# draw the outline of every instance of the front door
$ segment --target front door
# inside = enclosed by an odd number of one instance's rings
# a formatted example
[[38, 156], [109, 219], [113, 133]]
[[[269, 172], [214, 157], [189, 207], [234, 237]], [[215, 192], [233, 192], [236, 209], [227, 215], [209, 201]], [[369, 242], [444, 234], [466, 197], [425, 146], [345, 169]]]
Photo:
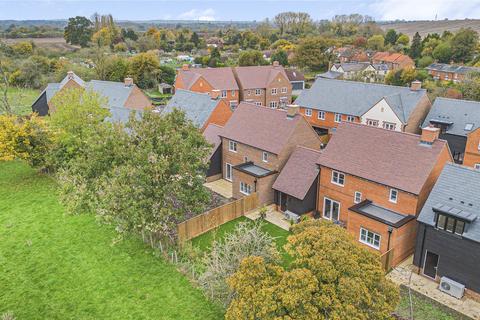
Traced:
[[437, 254], [427, 251], [426, 252], [423, 274], [427, 276], [434, 279], [436, 278], [439, 257]]
[[279, 194], [280, 198], [280, 208], [281, 212], [285, 212], [287, 209], [286, 202], [287, 204], [287, 195], [283, 194], [285, 193], [280, 192]]
[[226, 162], [226, 166], [225, 179], [229, 181], [232, 181], [232, 175], [233, 177], [232, 170], [233, 172], [232, 165], [228, 163], [227, 164]]

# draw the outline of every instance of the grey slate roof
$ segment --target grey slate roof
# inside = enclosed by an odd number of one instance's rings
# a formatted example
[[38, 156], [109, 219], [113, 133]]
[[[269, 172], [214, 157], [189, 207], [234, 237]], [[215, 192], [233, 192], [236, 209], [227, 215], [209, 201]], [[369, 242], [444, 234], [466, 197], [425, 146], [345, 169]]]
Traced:
[[[446, 130], [446, 133], [460, 136], [464, 136], [480, 127], [480, 102], [471, 101], [454, 99], [442, 98], [438, 97], [434, 102], [431, 109], [424, 122], [422, 128], [427, 126], [432, 122], [430, 121], [449, 124]], [[468, 131], [465, 128], [466, 124], [473, 124], [472, 129]]]
[[435, 216], [434, 207], [438, 208], [440, 204], [465, 212], [470, 213], [469, 219], [472, 220], [472, 214], [476, 215], [476, 219], [467, 225], [463, 237], [480, 243], [480, 170], [476, 170], [472, 168], [449, 163], [444, 168], [418, 217], [418, 221], [431, 226], [435, 226]]
[[134, 112], [137, 119], [138, 119], [142, 116], [143, 110], [128, 109], [129, 108], [121, 107], [110, 107], [109, 110], [111, 114], [111, 116], [106, 118], [107, 121], [114, 122], [120, 122], [124, 123], [128, 122], [131, 113]]
[[480, 72], [480, 68], [475, 67], [463, 66], [454, 65], [439, 63], [433, 63], [426, 68], [428, 70], [432, 70], [442, 72], [465, 74], [473, 71]]
[[402, 226], [407, 222], [412, 220], [416, 217], [413, 215], [408, 215], [402, 214], [380, 206], [375, 204], [369, 200], [366, 200], [350, 208], [350, 210], [366, 216], [370, 218], [375, 220], [397, 228]]
[[394, 86], [379, 84], [351, 81], [326, 79], [318, 77], [310, 89], [304, 90], [295, 101], [295, 104], [306, 107], [324, 111], [344, 114], [356, 116], [361, 116], [382, 99], [385, 98], [401, 121], [406, 123], [411, 113], [426, 94], [426, 90], [422, 89], [415, 91], [407, 87]]
[[193, 122], [195, 126], [202, 128], [209, 118], [215, 108], [218, 104], [220, 100], [213, 100], [207, 93], [199, 93], [181, 89], [177, 89], [175, 93], [163, 110], [163, 112], [170, 113], [176, 108], [185, 112], [187, 118]]
[[360, 63], [355, 63], [351, 62], [353, 63], [343, 63], [335, 64], [335, 65], [337, 68], [337, 70], [340, 66], [344, 71], [345, 72], [359, 72], [365, 70], [370, 64], [371, 63], [366, 63], [358, 62]]
[[330, 71], [330, 70], [326, 72], [321, 74], [318, 74], [317, 77], [329, 79], [336, 79], [341, 77], [344, 75], [340, 72], [334, 71]]

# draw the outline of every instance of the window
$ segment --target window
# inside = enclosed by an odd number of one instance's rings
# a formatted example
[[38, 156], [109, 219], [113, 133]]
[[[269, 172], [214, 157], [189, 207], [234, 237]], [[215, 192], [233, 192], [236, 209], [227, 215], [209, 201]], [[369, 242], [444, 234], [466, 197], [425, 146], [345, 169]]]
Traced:
[[471, 131], [473, 128], [473, 123], [467, 123], [465, 126], [464, 130], [467, 131]]
[[231, 92], [231, 96], [234, 97], [235, 95], [235, 90], [232, 90]]
[[274, 109], [277, 108], [278, 104], [278, 102], [276, 101], [271, 101], [269, 104], [270, 108]]
[[480, 163], [476, 163], [474, 166], [474, 167], [476, 170], [480, 170]]
[[344, 186], [345, 179], [345, 175], [344, 174], [337, 171], [332, 171], [332, 177], [331, 181], [332, 183], [337, 185]]
[[462, 235], [465, 229], [465, 222], [462, 220], [457, 219], [443, 214], [438, 214], [437, 219], [436, 227], [441, 230], [444, 230], [450, 233], [453, 233], [458, 235]]
[[391, 131], [395, 130], [396, 125], [394, 123], [384, 122], [383, 123], [383, 128], [389, 130], [393, 130]]
[[237, 152], [237, 143], [234, 141], [229, 141], [229, 151], [233, 152]]
[[261, 89], [255, 89], [255, 95], [258, 95], [256, 96], [261, 95]]
[[271, 90], [271, 94], [274, 95], [278, 94], [277, 93], [277, 88], [272, 88]]
[[287, 93], [288, 90], [287, 87], [282, 87], [281, 89], [281, 93]]
[[242, 182], [240, 182], [240, 191], [242, 194], [249, 195], [251, 194], [251, 186], [246, 183]]
[[251, 90], [247, 90], [247, 95], [250, 96], [251, 94]]
[[357, 191], [354, 194], [354, 203], [358, 204], [359, 203], [362, 201], [362, 193]]
[[355, 117], [353, 116], [347, 116], [347, 121], [350, 122], [354, 122], [355, 121]]
[[324, 204], [323, 217], [329, 220], [339, 221], [340, 209], [340, 203], [338, 202], [325, 197], [324, 200]]
[[318, 111], [318, 119], [321, 120], [325, 120], [325, 112], [323, 111]]
[[221, 97], [223, 98], [227, 97], [227, 91], [226, 90], [222, 90], [221, 93]]
[[334, 121], [338, 123], [342, 122], [341, 121], [341, 114], [336, 113], [335, 116], [335, 120]]
[[367, 119], [367, 125], [370, 126], [378, 127], [378, 120], [375, 120]]
[[226, 162], [226, 166], [225, 179], [229, 181], [232, 181], [233, 172], [233, 168], [231, 164], [227, 163]]
[[306, 110], [305, 108], [305, 115], [309, 117], [311, 117], [312, 113], [312, 109], [307, 108]]
[[366, 229], [362, 228], [360, 228], [360, 237], [359, 241], [369, 246], [378, 250], [380, 249], [380, 243], [381, 237], [380, 235]]
[[234, 101], [230, 101], [229, 104], [230, 104], [230, 108], [233, 110], [237, 107], [238, 103], [235, 99]]
[[244, 161], [245, 163], [248, 162], [248, 157], [246, 156], [244, 156]]
[[398, 197], [398, 191], [395, 189], [390, 189], [389, 201], [395, 203], [397, 203]]
[[258, 106], [262, 106], [262, 102], [257, 102], [259, 101], [255, 102], [255, 105]]
[[262, 161], [264, 162], [268, 162], [268, 153], [266, 152], [262, 152]]
[[480, 152], [480, 140], [477, 148]]

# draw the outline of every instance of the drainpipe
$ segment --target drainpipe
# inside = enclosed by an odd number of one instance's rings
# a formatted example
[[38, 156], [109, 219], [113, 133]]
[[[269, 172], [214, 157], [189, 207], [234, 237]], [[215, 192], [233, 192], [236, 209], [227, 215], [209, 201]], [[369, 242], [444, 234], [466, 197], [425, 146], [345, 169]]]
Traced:
[[[418, 269], [417, 274], [420, 274], [420, 271], [422, 267], [422, 262], [424, 258], [423, 257], [424, 250], [424, 246], [426, 235], [427, 226], [425, 225], [423, 225], [422, 245], [421, 246], [420, 256], [419, 265], [417, 269]], [[420, 223], [419, 225], [421, 225]]]
[[391, 235], [393, 231], [393, 227], [389, 226], [388, 229], [388, 235], [389, 233], [388, 238], [387, 251], [391, 250], [390, 249], [390, 247]]
[[254, 190], [256, 193], [257, 189], [257, 183], [258, 179], [256, 178], [255, 177], [254, 184]]

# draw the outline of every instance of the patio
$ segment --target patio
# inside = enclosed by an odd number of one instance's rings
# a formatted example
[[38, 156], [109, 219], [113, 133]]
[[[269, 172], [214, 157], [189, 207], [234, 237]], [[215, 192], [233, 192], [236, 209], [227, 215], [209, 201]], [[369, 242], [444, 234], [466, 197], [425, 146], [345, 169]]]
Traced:
[[206, 183], [205, 182], [204, 186], [216, 193], [228, 199], [231, 199], [233, 195], [232, 194], [232, 183], [224, 179], [221, 179]]
[[460, 300], [438, 290], [438, 283], [416, 273], [412, 264], [413, 256], [410, 257], [392, 270], [387, 276], [391, 280], [396, 283], [410, 288], [456, 311], [474, 319], [480, 319], [480, 303], [469, 298], [465, 297]]
[[[267, 206], [267, 211], [266, 218], [265, 220], [285, 230], [289, 231], [291, 225], [289, 221], [286, 220], [284, 214], [280, 212], [275, 210], [275, 205], [271, 205]], [[260, 208], [257, 209], [245, 215], [248, 218], [252, 220], [256, 220], [256, 219], [260, 218]]]

